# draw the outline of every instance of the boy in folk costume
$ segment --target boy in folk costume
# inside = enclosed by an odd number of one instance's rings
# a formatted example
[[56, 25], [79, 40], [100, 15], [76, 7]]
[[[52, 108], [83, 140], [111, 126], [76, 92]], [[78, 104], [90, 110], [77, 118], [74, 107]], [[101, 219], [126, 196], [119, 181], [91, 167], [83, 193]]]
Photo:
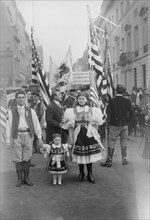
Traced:
[[30, 108], [25, 105], [26, 101], [26, 95], [24, 91], [20, 90], [21, 91], [17, 91], [16, 96], [15, 94], [16, 98], [17, 106], [15, 106], [11, 109], [8, 111], [7, 136], [7, 145], [11, 145], [13, 149], [14, 157], [14, 161], [16, 166], [16, 170], [18, 178], [18, 183], [17, 181], [16, 187], [19, 187], [24, 183], [30, 186], [34, 185], [33, 184], [29, 179], [30, 159], [31, 161], [32, 154], [32, 150], [34, 134], [36, 134], [38, 138], [38, 146], [42, 146], [41, 134], [41, 130], [39, 122], [36, 114], [34, 110]]

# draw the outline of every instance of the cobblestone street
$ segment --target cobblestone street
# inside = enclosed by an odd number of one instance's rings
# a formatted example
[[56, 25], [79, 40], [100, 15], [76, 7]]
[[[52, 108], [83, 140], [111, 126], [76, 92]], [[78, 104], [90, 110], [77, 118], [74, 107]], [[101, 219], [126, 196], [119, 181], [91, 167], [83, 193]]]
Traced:
[[41, 154], [33, 154], [32, 162], [35, 164], [35, 168], [31, 168], [30, 177], [34, 184], [33, 188], [22, 184], [20, 188], [15, 187], [17, 178], [14, 165], [11, 161], [11, 150], [7, 150], [3, 148], [1, 156], [2, 160], [1, 185], [2, 193], [1, 198], [2, 208], [1, 212], [2, 214], [1, 219], [24, 219], [28, 220], [32, 219], [49, 220], [82, 220], [117, 219], [149, 219], [149, 175], [147, 162], [141, 158], [141, 155], [143, 140], [140, 148], [141, 137], [136, 137], [130, 136], [128, 143], [129, 164], [126, 166], [122, 166], [121, 161], [119, 141], [115, 151], [112, 168], [107, 168], [101, 167], [99, 162], [93, 165], [93, 173], [96, 183], [97, 184], [90, 184], [86, 179], [80, 183], [76, 182], [76, 178], [78, 174], [78, 165], [69, 162], [69, 172], [63, 176], [63, 186], [52, 186], [52, 177], [45, 171], [46, 161]]

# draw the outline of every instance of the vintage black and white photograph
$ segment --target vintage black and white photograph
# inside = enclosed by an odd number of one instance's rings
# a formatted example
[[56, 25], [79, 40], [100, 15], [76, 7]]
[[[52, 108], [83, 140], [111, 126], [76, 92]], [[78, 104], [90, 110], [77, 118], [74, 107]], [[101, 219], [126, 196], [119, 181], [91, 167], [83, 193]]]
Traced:
[[149, 208], [150, 202], [150, 0], [31, 0], [0, 0], [0, 154], [1, 158], [0, 165], [0, 220], [150, 220]]

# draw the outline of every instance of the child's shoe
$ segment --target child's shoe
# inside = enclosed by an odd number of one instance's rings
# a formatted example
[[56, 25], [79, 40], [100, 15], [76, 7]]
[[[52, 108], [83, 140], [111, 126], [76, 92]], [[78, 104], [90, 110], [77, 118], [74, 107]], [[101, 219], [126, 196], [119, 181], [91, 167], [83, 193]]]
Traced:
[[58, 185], [62, 185], [62, 175], [58, 175]]
[[57, 180], [55, 175], [53, 175], [53, 185], [56, 185], [57, 184]]

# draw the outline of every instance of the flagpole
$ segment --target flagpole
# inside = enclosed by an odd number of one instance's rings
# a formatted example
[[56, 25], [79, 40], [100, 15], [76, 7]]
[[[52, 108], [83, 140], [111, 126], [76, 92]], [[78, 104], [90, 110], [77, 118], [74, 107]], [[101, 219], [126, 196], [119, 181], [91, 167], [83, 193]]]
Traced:
[[105, 20], [113, 25], [117, 27], [121, 27], [121, 25], [118, 25], [114, 23], [108, 19], [99, 14], [98, 16]]
[[[91, 39], [90, 32], [90, 22], [92, 22], [92, 20], [90, 12], [89, 5], [87, 5], [87, 10], [88, 24], [88, 53], [90, 50], [89, 58], [88, 57], [89, 61], [89, 74], [90, 88], [90, 92], [91, 94], [91, 89], [93, 81], [95, 80], [94, 77], [93, 65], [91, 65], [91, 41], [90, 37]], [[96, 106], [96, 104], [92, 101], [90, 105], [92, 106]], [[93, 22], [92, 25], [94, 26]]]
[[[87, 11], [88, 25], [88, 29], [87, 27], [88, 31], [88, 52], [91, 51], [91, 47], [90, 36], [90, 30], [89, 26], [90, 28], [89, 21], [89, 20], [91, 17], [89, 6], [88, 4], [87, 6]], [[91, 74], [90, 76], [91, 72], [91, 52], [89, 55], [89, 59], [88, 57], [89, 61], [89, 79], [91, 82]]]
[[[88, 28], [87, 26], [88, 33], [88, 56], [89, 70], [89, 78], [90, 92], [91, 94], [91, 52], [89, 54], [89, 51], [91, 51], [91, 47], [90, 36], [89, 20], [90, 13], [89, 6], [90, 5], [87, 5], [87, 20]], [[92, 105], [92, 101], [91, 104], [89, 105]]]

